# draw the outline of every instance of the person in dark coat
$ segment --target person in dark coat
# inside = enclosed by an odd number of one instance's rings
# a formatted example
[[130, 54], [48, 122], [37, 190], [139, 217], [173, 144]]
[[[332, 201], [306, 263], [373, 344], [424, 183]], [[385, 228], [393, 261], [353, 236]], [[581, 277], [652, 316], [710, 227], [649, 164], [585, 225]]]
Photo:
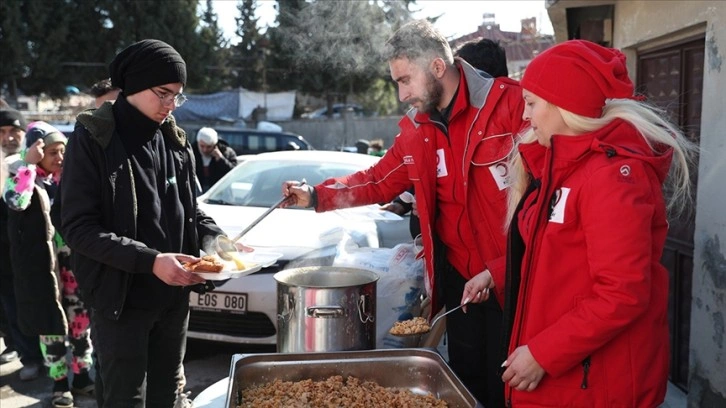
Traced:
[[189, 312], [189, 292], [193, 289], [201, 291], [214, 286], [183, 267], [181, 262], [196, 262], [204, 244], [224, 234], [218, 226], [197, 207], [194, 186], [195, 169], [192, 148], [184, 131], [178, 127], [171, 113], [187, 99], [182, 94], [187, 78], [185, 61], [173, 47], [159, 40], [146, 39], [132, 44], [116, 55], [109, 67], [112, 84], [122, 89], [114, 103], [106, 102], [100, 108], [78, 114], [76, 127], [68, 147], [61, 186], [60, 230], [74, 254], [76, 276], [84, 299], [92, 308], [92, 328], [99, 366], [100, 379], [96, 381], [99, 407], [171, 407], [180, 401], [187, 403], [183, 365]]
[[237, 160], [235, 151], [223, 140], [219, 139], [217, 132], [213, 129], [208, 127], [203, 127], [197, 132], [195, 145], [193, 143], [197, 178], [201, 187], [201, 192], [204, 193], [213, 185], [233, 168], [237, 165]]
[[[39, 376], [43, 363], [38, 337], [25, 335], [18, 326], [17, 311], [12, 266], [10, 258], [10, 239], [8, 235], [8, 209], [5, 200], [0, 200], [0, 304], [6, 319], [6, 327], [1, 328], [5, 335], [4, 340], [7, 347], [0, 356], [0, 365], [20, 358], [23, 365], [19, 373], [20, 379], [24, 381], [33, 380]], [[21, 163], [20, 153], [25, 145], [26, 121], [20, 111], [9, 109], [0, 109], [0, 138], [4, 157], [2, 164], [5, 171], [0, 179], [3, 183], [9, 174], [14, 174]]]
[[[89, 325], [89, 314], [80, 298], [74, 275], [70, 263], [70, 252], [51, 222], [50, 211], [60, 177], [67, 140], [64, 134], [45, 122], [34, 122], [29, 125], [26, 140], [27, 149], [23, 152], [21, 164], [12, 178], [7, 182], [3, 197], [9, 208], [8, 223], [18, 321], [18, 326], [24, 334], [39, 337], [39, 344], [50, 377], [53, 381], [52, 406], [58, 408], [73, 408], [73, 397], [69, 380], [69, 367], [73, 370], [73, 388], [75, 393], [90, 394], [94, 386], [89, 374], [93, 364]], [[72, 364], [66, 361], [69, 344], [72, 354]]]

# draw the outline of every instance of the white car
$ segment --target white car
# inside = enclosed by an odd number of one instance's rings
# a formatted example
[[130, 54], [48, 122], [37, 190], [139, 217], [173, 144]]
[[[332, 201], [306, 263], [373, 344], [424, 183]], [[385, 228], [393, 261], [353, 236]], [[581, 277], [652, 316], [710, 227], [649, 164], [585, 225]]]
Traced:
[[[412, 242], [408, 228], [409, 220], [383, 210], [377, 205], [366, 206], [318, 213], [311, 209], [293, 208], [275, 209], [239, 241], [263, 253], [275, 252], [283, 254], [276, 263], [250, 275], [219, 282], [216, 291], [201, 295], [193, 292], [189, 295], [191, 309], [188, 336], [192, 338], [234, 343], [259, 344], [276, 344], [277, 330], [277, 304], [276, 283], [271, 275], [282, 269], [313, 265], [332, 265], [339, 243], [345, 239], [351, 240], [361, 247], [382, 247], [391, 248], [400, 243]], [[227, 174], [198, 199], [199, 207], [216, 221], [229, 237], [235, 236], [282, 197], [281, 193], [283, 181], [304, 179], [308, 184], [315, 185], [328, 178], [346, 175], [372, 166], [379, 158], [374, 156], [328, 151], [281, 151], [250, 156]]]

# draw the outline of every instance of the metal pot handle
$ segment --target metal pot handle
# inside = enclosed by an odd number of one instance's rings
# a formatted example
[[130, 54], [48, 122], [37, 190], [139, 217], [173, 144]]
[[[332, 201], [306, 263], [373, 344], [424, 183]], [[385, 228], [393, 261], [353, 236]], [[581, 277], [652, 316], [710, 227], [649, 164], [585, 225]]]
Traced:
[[363, 323], [375, 322], [375, 317], [373, 312], [371, 303], [368, 299], [369, 295], [361, 294], [358, 303], [359, 320]]
[[306, 317], [323, 318], [334, 318], [341, 317], [345, 316], [345, 309], [339, 306], [313, 306], [306, 308]]
[[284, 321], [288, 321], [292, 315], [294, 310], [294, 297], [288, 293], [283, 293], [283, 311], [278, 314], [278, 320]]

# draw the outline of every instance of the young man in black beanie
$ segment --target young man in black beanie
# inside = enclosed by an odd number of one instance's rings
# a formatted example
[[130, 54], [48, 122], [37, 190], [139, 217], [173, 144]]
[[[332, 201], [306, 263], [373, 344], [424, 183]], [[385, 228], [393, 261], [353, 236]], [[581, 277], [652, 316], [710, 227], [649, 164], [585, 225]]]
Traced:
[[133, 44], [119, 53], [110, 64], [111, 83], [122, 90], [114, 104], [104, 104], [98, 109], [81, 113], [77, 118], [78, 123], [67, 149], [61, 191], [60, 230], [76, 256], [76, 276], [86, 302], [93, 308], [92, 329], [98, 356], [100, 378], [96, 393], [101, 407], [172, 407], [182, 395], [184, 380], [183, 365], [188, 319], [188, 297], [190, 289], [204, 287], [205, 280], [182, 268], [181, 262], [197, 260], [203, 243], [223, 233], [213, 221], [197, 208], [194, 189], [194, 159], [191, 146], [184, 132], [176, 126], [172, 111], [186, 100], [182, 92], [187, 79], [185, 62], [174, 48], [159, 40], [144, 40]]

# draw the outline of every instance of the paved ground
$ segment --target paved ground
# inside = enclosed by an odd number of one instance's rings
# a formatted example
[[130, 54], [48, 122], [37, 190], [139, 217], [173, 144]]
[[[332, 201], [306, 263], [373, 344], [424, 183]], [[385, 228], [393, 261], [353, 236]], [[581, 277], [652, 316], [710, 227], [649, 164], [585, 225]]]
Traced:
[[[52, 392], [53, 381], [45, 375], [31, 381], [21, 381], [19, 377], [19, 372], [22, 367], [19, 359], [12, 362], [0, 365], [0, 408], [15, 408], [26, 407], [33, 408], [50, 407], [50, 400]], [[90, 397], [80, 396], [75, 398], [76, 407], [81, 408], [89, 408], [96, 407], [95, 400]], [[5, 346], [0, 338], [0, 350], [4, 350]]]
[[[192, 392], [192, 399], [205, 389], [219, 380], [228, 376], [231, 356], [236, 353], [248, 353], [275, 352], [274, 346], [250, 346], [221, 344], [190, 340], [188, 344], [187, 355], [185, 361], [185, 369], [187, 377], [187, 390]], [[0, 408], [43, 408], [50, 407], [52, 380], [46, 377], [42, 377], [31, 381], [20, 381], [19, 376], [19, 371], [23, 365], [17, 360], [0, 366]], [[84, 396], [76, 396], [75, 401], [75, 408], [98, 408], [94, 398]], [[0, 338], [0, 350], [4, 350], [4, 344]]]

